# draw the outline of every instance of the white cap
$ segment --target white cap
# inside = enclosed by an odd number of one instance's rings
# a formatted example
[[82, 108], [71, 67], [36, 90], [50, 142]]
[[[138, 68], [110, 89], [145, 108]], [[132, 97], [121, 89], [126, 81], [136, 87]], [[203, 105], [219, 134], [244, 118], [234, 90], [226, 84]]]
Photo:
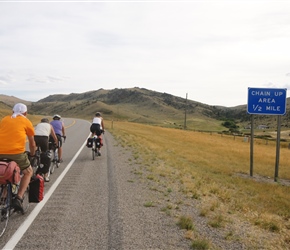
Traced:
[[12, 118], [14, 118], [18, 116], [18, 115], [22, 115], [22, 117], [24, 113], [27, 112], [27, 107], [26, 105], [21, 103], [17, 103], [13, 108], [13, 113]]

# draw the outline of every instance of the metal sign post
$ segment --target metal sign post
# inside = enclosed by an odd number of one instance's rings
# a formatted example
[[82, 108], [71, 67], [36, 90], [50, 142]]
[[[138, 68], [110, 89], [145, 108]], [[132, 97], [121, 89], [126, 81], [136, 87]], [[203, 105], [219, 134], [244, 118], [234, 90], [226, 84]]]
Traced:
[[281, 115], [284, 115], [286, 112], [286, 95], [287, 89], [261, 88], [248, 88], [248, 101], [247, 112], [252, 115], [251, 120], [251, 137], [250, 160], [250, 175], [253, 176], [253, 145], [254, 129], [253, 114], [274, 115], [278, 115], [277, 131], [276, 150], [275, 176], [274, 180], [277, 181], [278, 177], [279, 164], [280, 146], [281, 119]]
[[275, 170], [275, 174], [274, 181], [277, 182], [278, 180], [279, 164], [280, 148], [280, 142], [281, 126], [281, 116], [278, 116], [277, 119], [277, 132], [276, 149], [276, 155]]
[[251, 132], [250, 147], [250, 176], [253, 176], [253, 152], [254, 142], [253, 144], [254, 140], [254, 115], [251, 115]]

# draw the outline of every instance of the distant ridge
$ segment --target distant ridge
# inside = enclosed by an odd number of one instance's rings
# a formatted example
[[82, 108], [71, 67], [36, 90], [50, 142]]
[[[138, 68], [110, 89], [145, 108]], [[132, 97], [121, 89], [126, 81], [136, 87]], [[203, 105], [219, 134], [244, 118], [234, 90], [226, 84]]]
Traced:
[[[26, 103], [29, 107], [30, 113], [52, 116], [55, 112], [63, 116], [87, 119], [91, 119], [96, 111], [101, 111], [106, 119], [115, 120], [124, 120], [143, 123], [154, 124], [171, 124], [176, 127], [183, 127], [185, 116], [185, 109], [187, 117], [187, 126], [194, 128], [199, 123], [204, 123], [203, 128], [213, 124], [219, 129], [225, 129], [221, 125], [217, 125], [228, 119], [233, 120], [241, 126], [247, 126], [250, 122], [250, 116], [247, 112], [247, 105], [241, 105], [234, 107], [213, 106], [179, 97], [170, 94], [158, 92], [142, 88], [135, 87], [122, 89], [117, 88], [110, 90], [101, 89], [88, 91], [83, 93], [59, 94], [50, 95], [36, 102], [32, 102], [24, 101], [15, 97], [9, 97], [4, 95], [0, 95], [1, 101], [12, 107], [18, 101]], [[275, 116], [268, 116], [260, 115], [254, 117], [258, 124], [262, 124], [274, 128], [276, 125], [275, 120]], [[282, 126], [288, 127], [289, 113], [282, 117]]]
[[23, 103], [27, 105], [30, 105], [32, 102], [24, 100], [21, 99], [14, 96], [9, 96], [1, 94], [0, 95], [0, 102], [2, 102], [9, 106], [13, 107], [16, 103]]
[[133, 88], [105, 90], [105, 89], [94, 90], [82, 93], [73, 93], [65, 95], [60, 94], [50, 95], [32, 104], [31, 110], [34, 112], [42, 112], [45, 114], [60, 113], [66, 116], [71, 115], [78, 117], [92, 117], [96, 111], [101, 111], [104, 115], [110, 119], [123, 119], [131, 121], [154, 124], [166, 121], [175, 121], [180, 124], [184, 122], [185, 108], [189, 120], [193, 117], [203, 119], [223, 120], [233, 116], [237, 116], [239, 113], [243, 114], [244, 119], [246, 119], [245, 106], [240, 106], [238, 109], [219, 106], [212, 106], [198, 102], [175, 96], [170, 94], [158, 92], [142, 88]]

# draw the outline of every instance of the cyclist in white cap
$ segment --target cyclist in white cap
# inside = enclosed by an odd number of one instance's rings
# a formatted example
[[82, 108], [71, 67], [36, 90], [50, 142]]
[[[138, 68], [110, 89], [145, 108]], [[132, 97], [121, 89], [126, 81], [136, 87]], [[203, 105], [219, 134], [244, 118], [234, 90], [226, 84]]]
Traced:
[[23, 214], [23, 207], [22, 205], [24, 192], [29, 184], [33, 171], [29, 161], [28, 156], [25, 152], [25, 148], [26, 138], [27, 138], [29, 143], [30, 155], [34, 156], [36, 148], [34, 137], [34, 128], [30, 120], [26, 117], [27, 113], [27, 109], [26, 105], [21, 103], [17, 103], [13, 108], [13, 114], [4, 117], [0, 122], [0, 159], [9, 159], [15, 161], [19, 166], [23, 174], [17, 196], [13, 200], [13, 205], [15, 209], [21, 211]]

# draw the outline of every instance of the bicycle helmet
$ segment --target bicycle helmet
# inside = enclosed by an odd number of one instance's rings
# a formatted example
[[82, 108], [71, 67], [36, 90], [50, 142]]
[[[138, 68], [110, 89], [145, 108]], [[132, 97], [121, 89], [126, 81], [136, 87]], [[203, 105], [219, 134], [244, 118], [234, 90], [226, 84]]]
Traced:
[[61, 116], [57, 114], [56, 113], [53, 117], [54, 121], [56, 119], [60, 120], [61, 118]]
[[41, 121], [43, 123], [49, 123], [49, 120], [46, 118], [42, 118]]
[[96, 112], [95, 116], [101, 116], [101, 113], [100, 112]]

